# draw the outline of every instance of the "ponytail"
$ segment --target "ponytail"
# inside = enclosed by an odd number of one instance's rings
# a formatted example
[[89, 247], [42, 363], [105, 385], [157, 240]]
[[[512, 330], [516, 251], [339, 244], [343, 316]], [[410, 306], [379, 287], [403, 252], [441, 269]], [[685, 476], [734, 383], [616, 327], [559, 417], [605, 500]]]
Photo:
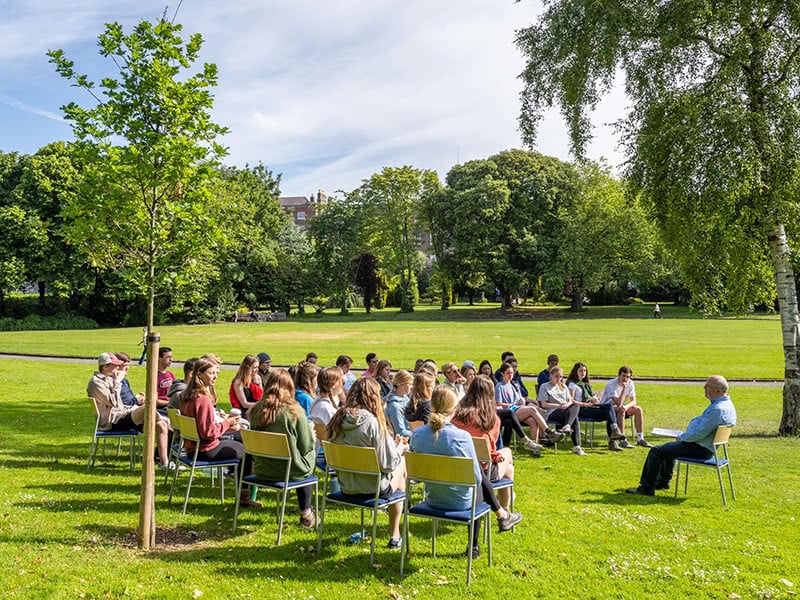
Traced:
[[439, 432], [447, 422], [447, 417], [453, 414], [457, 401], [454, 390], [448, 386], [440, 385], [435, 387], [431, 395], [431, 413], [428, 419], [428, 425], [434, 433], [434, 445], [437, 441]]

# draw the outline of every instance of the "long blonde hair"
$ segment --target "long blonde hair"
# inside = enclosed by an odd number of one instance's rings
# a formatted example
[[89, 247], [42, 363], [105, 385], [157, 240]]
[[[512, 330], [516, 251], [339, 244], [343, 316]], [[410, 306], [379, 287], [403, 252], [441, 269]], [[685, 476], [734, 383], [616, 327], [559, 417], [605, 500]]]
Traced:
[[457, 400], [454, 390], [450, 386], [438, 385], [434, 389], [431, 395], [431, 413], [428, 419], [428, 425], [434, 433], [434, 445], [438, 438], [439, 431], [444, 427], [447, 421], [447, 417], [453, 414], [456, 406]]
[[208, 359], [200, 358], [195, 364], [188, 384], [181, 396], [181, 401], [193, 402], [200, 396], [205, 395], [211, 397], [212, 403], [216, 403], [216, 394], [209, 373], [210, 370], [218, 367], [218, 364]]
[[267, 375], [264, 382], [264, 394], [261, 399], [251, 410], [251, 420], [256, 427], [270, 424], [274, 422], [279, 408], [283, 406], [287, 407], [293, 419], [297, 420], [299, 405], [294, 397], [294, 385], [288, 372], [283, 369], [273, 369]]
[[328, 439], [334, 440], [342, 433], [344, 419], [348, 413], [354, 418], [359, 409], [367, 410], [376, 417], [381, 435], [386, 435], [387, 427], [383, 409], [379, 383], [373, 377], [361, 377], [351, 386], [344, 403], [333, 416], [327, 426]]
[[252, 367], [260, 361], [255, 355], [249, 354], [245, 356], [240, 365], [235, 376], [234, 376], [233, 381], [240, 381], [245, 388], [249, 387], [253, 380], [253, 376]]

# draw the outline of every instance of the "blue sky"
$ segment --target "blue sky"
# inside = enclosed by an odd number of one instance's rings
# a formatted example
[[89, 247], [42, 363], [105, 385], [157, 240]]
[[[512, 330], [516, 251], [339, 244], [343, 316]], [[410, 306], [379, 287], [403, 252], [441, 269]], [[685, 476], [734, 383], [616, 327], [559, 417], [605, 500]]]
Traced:
[[[532, 23], [542, 8], [537, 0], [332, 0], [272, 0], [228, 2], [205, 0], [182, 0], [177, 19], [188, 33], [201, 32], [205, 40], [202, 60], [217, 63], [220, 72], [213, 118], [232, 130], [223, 141], [230, 151], [226, 164], [263, 163], [275, 173], [282, 173], [283, 195], [307, 195], [319, 189], [331, 192], [352, 189], [384, 166], [410, 165], [436, 170], [442, 178], [453, 165], [521, 145], [517, 124], [522, 58], [513, 43], [515, 31]], [[31, 153], [50, 141], [72, 138], [69, 124], [61, 119], [60, 106], [72, 100], [87, 105], [92, 99], [59, 78], [45, 56], [46, 50], [62, 48], [80, 71], [95, 74], [110, 72], [96, 54], [96, 39], [106, 22], [119, 21], [128, 29], [141, 19], [155, 20], [166, 5], [148, 0], [0, 0], [0, 150]], [[618, 88], [600, 105], [594, 116], [596, 135], [588, 154], [617, 166], [622, 160], [610, 123], [622, 116], [626, 100]], [[550, 112], [541, 125], [537, 151], [569, 160], [567, 133], [558, 112]], [[173, 0], [167, 11], [172, 16], [180, 0]]]

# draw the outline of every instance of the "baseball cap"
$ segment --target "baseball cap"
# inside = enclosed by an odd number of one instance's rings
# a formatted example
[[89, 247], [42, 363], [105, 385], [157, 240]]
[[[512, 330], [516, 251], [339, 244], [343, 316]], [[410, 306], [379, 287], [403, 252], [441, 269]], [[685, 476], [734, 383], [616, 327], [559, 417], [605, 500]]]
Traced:
[[257, 356], [260, 362], [271, 362], [271, 360], [270, 355], [265, 352], [260, 352]]
[[462, 368], [466, 367], [475, 368], [475, 364], [473, 361], [469, 360], [465, 360], [463, 363]]
[[124, 363], [113, 354], [115, 353], [108, 352], [104, 352], [99, 355], [98, 360], [98, 366], [104, 366], [110, 364], [119, 365]]

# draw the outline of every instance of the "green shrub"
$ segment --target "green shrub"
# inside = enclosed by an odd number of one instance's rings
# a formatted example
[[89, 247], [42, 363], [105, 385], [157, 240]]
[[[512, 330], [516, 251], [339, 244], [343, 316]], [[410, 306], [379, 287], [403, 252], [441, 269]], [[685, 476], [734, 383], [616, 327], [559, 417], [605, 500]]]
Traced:
[[10, 317], [4, 318], [0, 318], [0, 331], [56, 330], [91, 329], [99, 328], [97, 322], [89, 318], [70, 314], [58, 314], [50, 316], [29, 315], [19, 319]]

